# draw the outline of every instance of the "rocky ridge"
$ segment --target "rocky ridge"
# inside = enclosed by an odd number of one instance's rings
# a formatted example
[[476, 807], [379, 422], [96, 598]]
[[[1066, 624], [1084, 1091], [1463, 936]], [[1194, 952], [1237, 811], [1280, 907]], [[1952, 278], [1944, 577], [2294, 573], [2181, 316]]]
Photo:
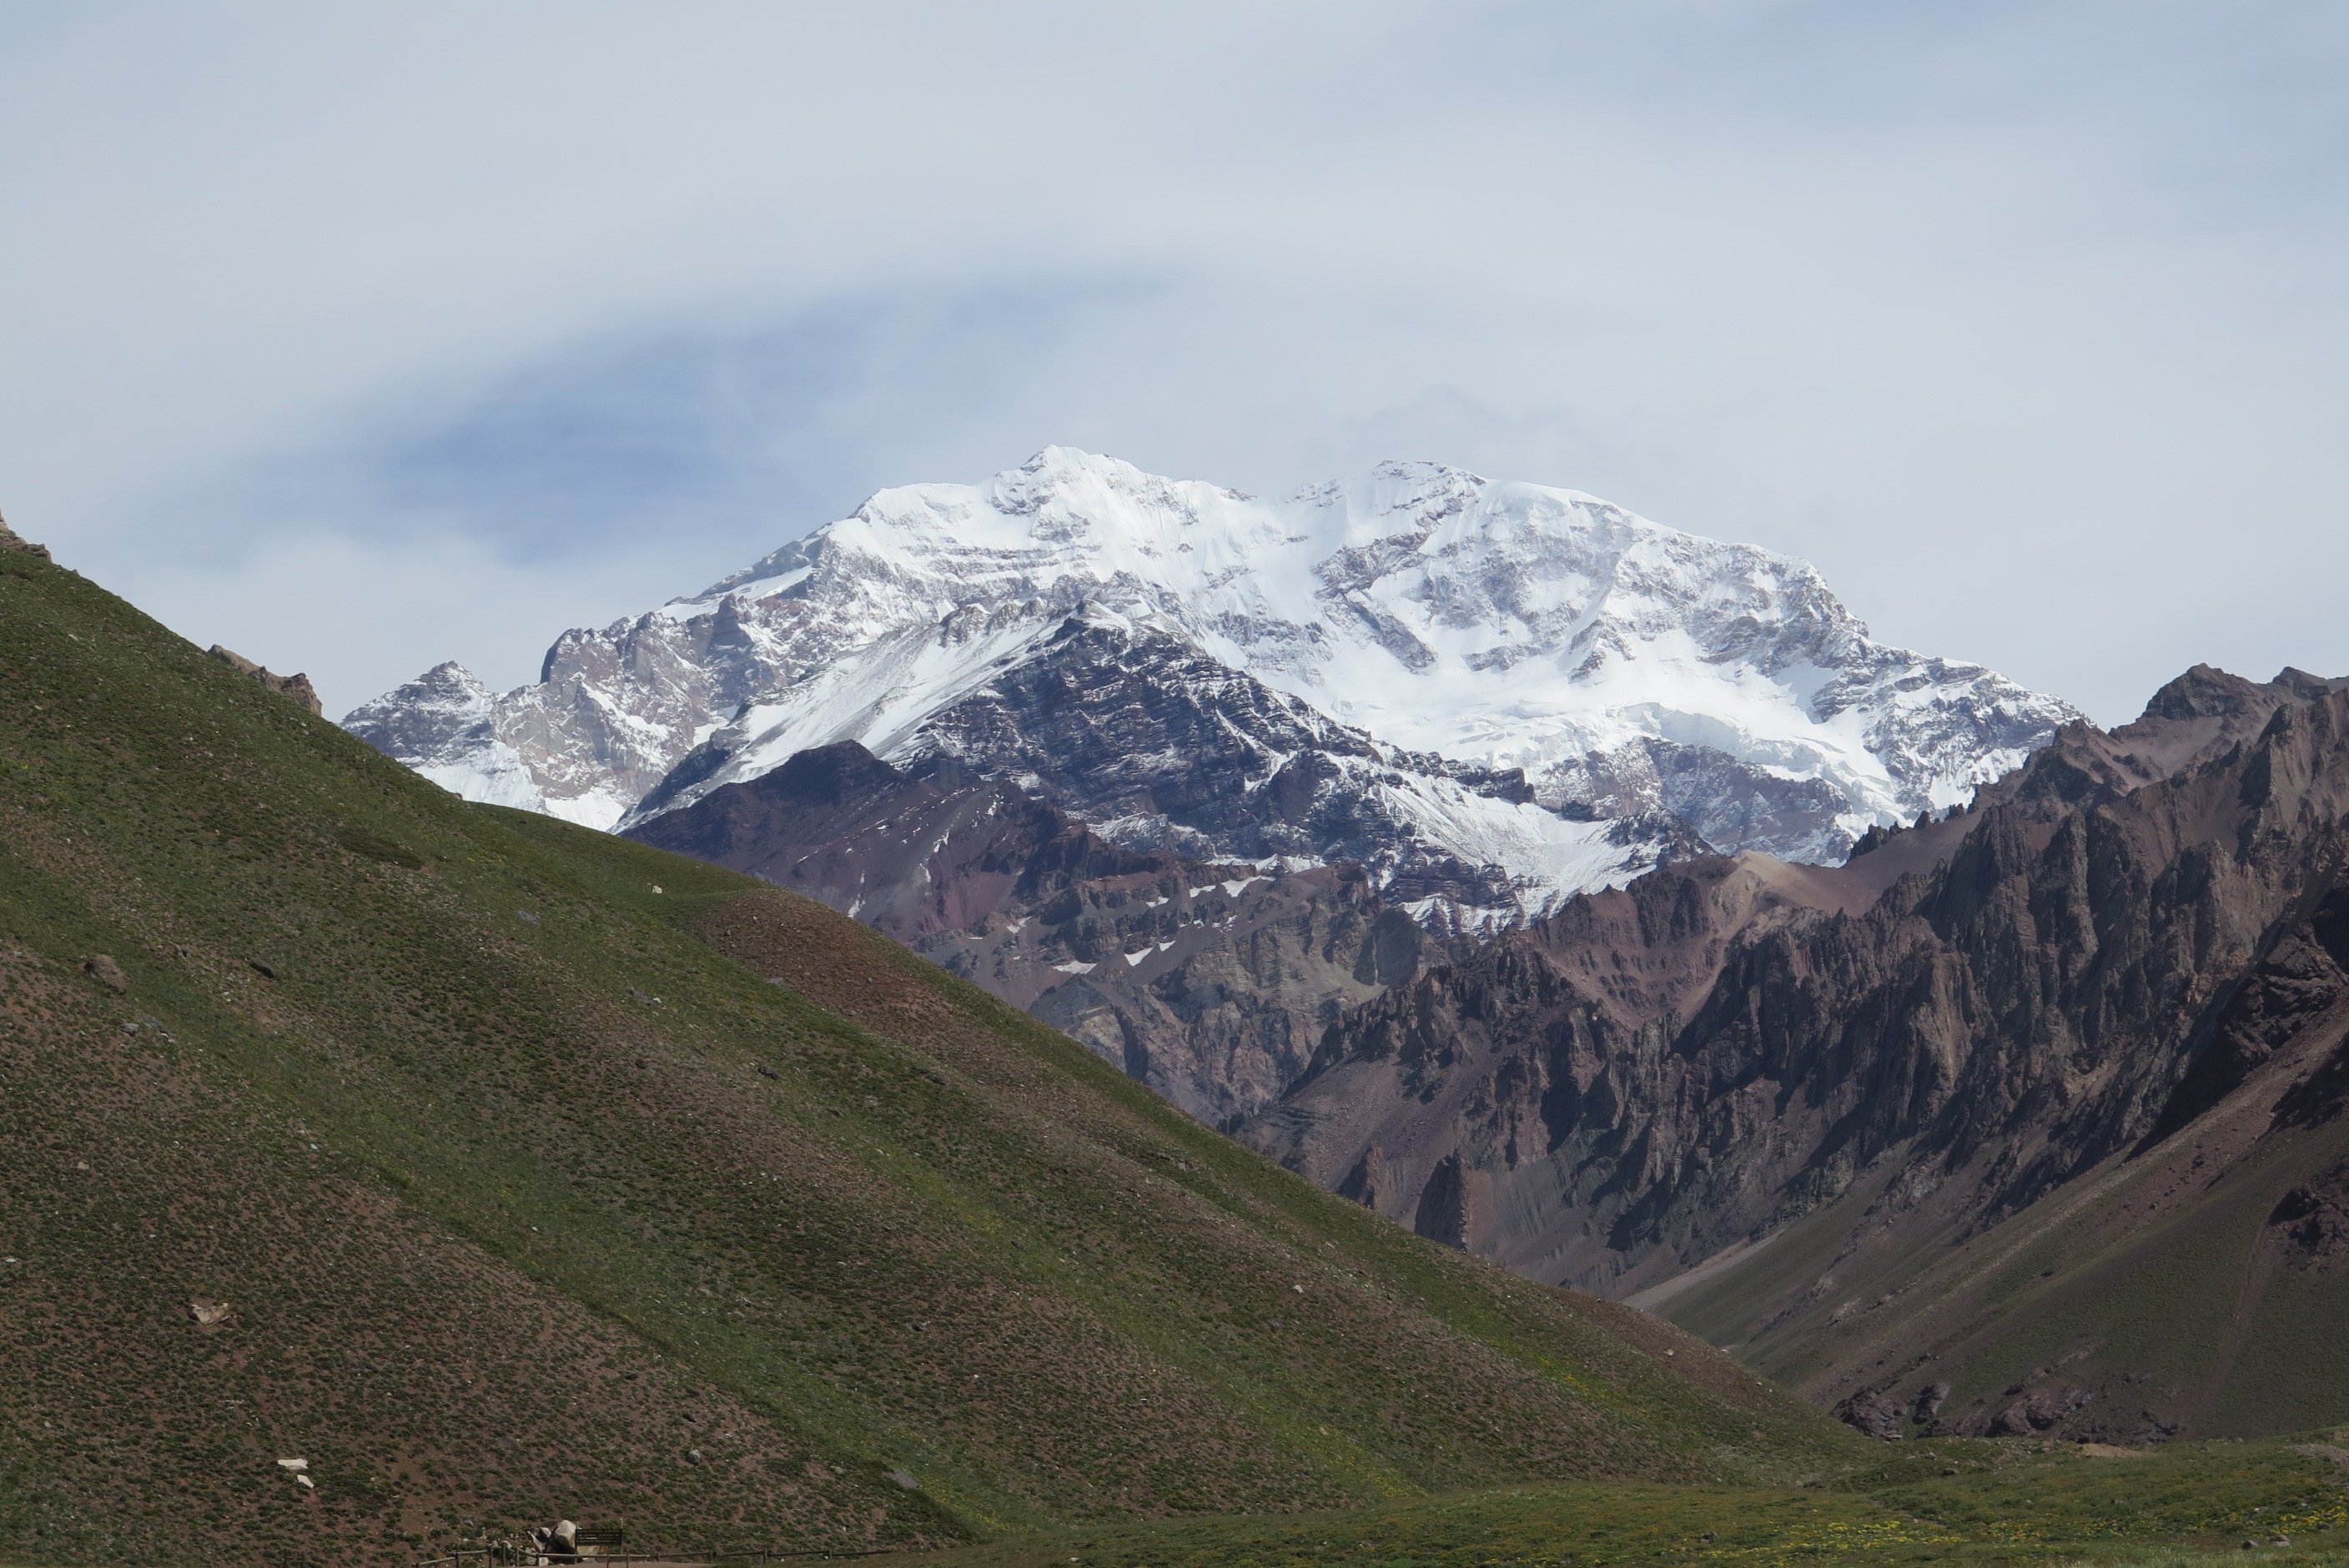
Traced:
[[29, 554], [44, 561], [51, 561], [51, 553], [46, 545], [25, 540], [7, 524], [4, 517], [0, 517], [0, 552], [12, 552]]
[[[1317, 1180], [1419, 1229], [1539, 1278], [1630, 1295], [1749, 1352], [1866, 1426], [1968, 1431], [2053, 1430], [2131, 1440], [2229, 1416], [2227, 1366], [2187, 1377], [2125, 1337], [2113, 1287], [2063, 1243], [2153, 1247], [2161, 1224], [2201, 1224], [2223, 1195], [2291, 1279], [2330, 1268], [2349, 1018], [2341, 870], [2349, 852], [2349, 685], [2289, 671], [2263, 686], [2200, 667], [2164, 688], [2138, 721], [2108, 734], [2076, 724], [1966, 812], [1868, 841], [1845, 868], [1795, 867], [1756, 855], [1694, 860], [1590, 897], [1347, 1014], [1327, 1032], [1305, 1079], [1242, 1135]], [[2065, 1356], [1991, 1372], [2021, 1325], [2003, 1271], [2042, 1243], [2049, 1252], [2038, 1314], [2069, 1289], [2085, 1328]]]
[[306, 673], [298, 672], [291, 676], [281, 675], [216, 643], [208, 651], [210, 655], [251, 678], [264, 688], [286, 698], [313, 715], [323, 715], [323, 704]]

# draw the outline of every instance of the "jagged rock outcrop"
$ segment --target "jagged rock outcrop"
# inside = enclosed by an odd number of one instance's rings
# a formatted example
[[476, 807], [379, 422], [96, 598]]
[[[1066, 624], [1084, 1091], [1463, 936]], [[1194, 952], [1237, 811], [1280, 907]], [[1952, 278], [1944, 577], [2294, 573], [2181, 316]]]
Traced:
[[1865, 1186], [1881, 1215], [1938, 1200], [1974, 1230], [2022, 1211], [2095, 1166], [2202, 1115], [2341, 999], [2335, 882], [2349, 846], [2349, 688], [2290, 671], [2265, 686], [2199, 669], [2164, 689], [2139, 721], [2108, 735], [2075, 725], [1966, 813], [1878, 840], [1844, 869], [1796, 868], [1749, 855], [1670, 865], [1620, 890], [1577, 900], [1548, 919], [1347, 1015], [1326, 1034], [1307, 1079], [1243, 1132], [1261, 1148], [1336, 1188], [1376, 1149], [1381, 1211], [1413, 1224], [1428, 1201], [1465, 1214], [1462, 1243], [1536, 1277], [1629, 1293], [1767, 1236]]
[[13, 552], [33, 555], [44, 561], [52, 560], [51, 553], [47, 545], [25, 540], [9, 527], [4, 517], [0, 517], [0, 551]]
[[2288, 671], [2265, 685], [2199, 667], [2162, 689], [2138, 721], [2109, 733], [2075, 725], [1963, 814], [1868, 836], [1847, 867], [1799, 868], [1753, 856], [1691, 861], [1592, 897], [1346, 1015], [1326, 1034], [1307, 1079], [1242, 1134], [1366, 1204], [1540, 1277], [1599, 1284], [1714, 1338], [1874, 1435], [2050, 1436], [2121, 1443], [2306, 1429], [2349, 1418], [2349, 684]]
[[264, 687], [291, 701], [314, 715], [323, 715], [323, 703], [305, 672], [283, 676], [216, 643], [208, 651], [210, 655], [249, 677]]

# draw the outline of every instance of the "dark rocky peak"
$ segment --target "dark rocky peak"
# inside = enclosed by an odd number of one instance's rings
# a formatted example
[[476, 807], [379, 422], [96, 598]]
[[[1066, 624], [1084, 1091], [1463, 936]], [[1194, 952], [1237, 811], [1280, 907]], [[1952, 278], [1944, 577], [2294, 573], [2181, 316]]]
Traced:
[[906, 774], [874, 755], [861, 744], [849, 739], [801, 751], [777, 769], [740, 787], [762, 799], [805, 807], [862, 807], [906, 781]]
[[2281, 709], [2306, 707], [2349, 686], [2288, 668], [2271, 683], [2259, 683], [2206, 665], [2197, 665], [2158, 690], [2137, 718], [2107, 733], [2084, 721], [2064, 725], [2022, 769], [1982, 790], [1977, 803], [2024, 803], [2044, 817], [2092, 803], [2114, 800], [2153, 783], [2220, 762], [2236, 748], [2255, 740]]
[[2158, 691], [2139, 718], [2113, 731], [2111, 740], [2140, 755], [2158, 777], [2202, 765], [2263, 731], [2279, 709], [2304, 707], [2349, 689], [2349, 680], [2322, 678], [2288, 666], [2269, 683], [2257, 683], [2207, 665], [2198, 665]]
[[[1372, 868], [1392, 903], [1432, 897], [1444, 904], [1514, 911], [1518, 895], [1506, 869], [1468, 862], [1428, 839], [1405, 791], [1530, 809], [1533, 791], [1521, 768], [1485, 768], [1387, 746], [1213, 658], [1180, 630], [1097, 610], [1071, 614], [1038, 655], [1003, 672], [925, 725], [917, 756], [960, 762], [974, 773], [1016, 781], [1030, 795], [1092, 824], [1102, 837], [1134, 849], [1165, 849], [1191, 857], [1354, 862]], [[1622, 839], [1630, 853], [1640, 823]]]
[[2264, 700], [2271, 688], [2211, 665], [2199, 663], [2159, 688], [2148, 701], [2136, 725], [2148, 725], [2158, 721], [2178, 722], [2230, 716], [2251, 707], [2264, 709], [2273, 705]]
[[1857, 841], [1844, 868], [1849, 886], [1879, 893], [1900, 876], [1926, 870], [1947, 860], [1961, 839], [1971, 831], [1987, 799], [1954, 806], [1938, 818], [1927, 814], [1912, 824], [1872, 828]]
[[2293, 693], [2305, 700], [2313, 700], [2349, 688], [2349, 677], [2322, 677], [2289, 665], [2282, 669], [2270, 684], [2273, 687]]

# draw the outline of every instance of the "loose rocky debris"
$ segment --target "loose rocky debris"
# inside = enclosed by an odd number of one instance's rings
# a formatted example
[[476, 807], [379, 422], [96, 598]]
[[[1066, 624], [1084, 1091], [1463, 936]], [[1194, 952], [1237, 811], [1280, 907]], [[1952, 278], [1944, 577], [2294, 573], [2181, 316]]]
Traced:
[[323, 704], [306, 673], [282, 676], [216, 643], [209, 650], [210, 655], [254, 679], [264, 687], [284, 696], [315, 715], [323, 716]]
[[2317, 1274], [2331, 1273], [2349, 1253], [2349, 1161], [2332, 1165], [2306, 1184], [2293, 1187], [2275, 1204], [2267, 1223], [2280, 1232], [2283, 1243], [2284, 1262], [2298, 1270]]
[[1963, 1434], [1993, 1437], [2027, 1437], [2049, 1430], [2064, 1418], [2095, 1401], [2095, 1394], [2068, 1384], [2022, 1389], [2010, 1387], [2008, 1395], [2022, 1395], [1998, 1411], [1979, 1432]]
[[1832, 1413], [1839, 1419], [1868, 1436], [1887, 1439], [1897, 1439], [1904, 1435], [1905, 1412], [1898, 1403], [1878, 1389], [1861, 1389], [1835, 1407]]
[[83, 971], [102, 985], [118, 994], [126, 994], [129, 988], [127, 977], [115, 959], [109, 954], [96, 954], [86, 958], [82, 965]]

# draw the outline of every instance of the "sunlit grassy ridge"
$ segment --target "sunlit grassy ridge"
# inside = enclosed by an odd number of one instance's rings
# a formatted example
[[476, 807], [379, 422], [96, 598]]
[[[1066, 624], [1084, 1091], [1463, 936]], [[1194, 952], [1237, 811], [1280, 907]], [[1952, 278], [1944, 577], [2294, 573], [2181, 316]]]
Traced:
[[[916, 1544], [1150, 1514], [1324, 1508], [1561, 1476], [1761, 1483], [1834, 1471], [1865, 1446], [1686, 1336], [1631, 1312], [1535, 1287], [1410, 1236], [1186, 1121], [1076, 1047], [846, 922], [731, 875], [549, 820], [464, 805], [229, 670], [69, 572], [0, 556], [0, 1552], [39, 1562], [386, 1559], [560, 1512], [667, 1542]], [[197, 1323], [194, 1301], [227, 1304], [226, 1323]], [[85, 966], [106, 955], [128, 990]]]

